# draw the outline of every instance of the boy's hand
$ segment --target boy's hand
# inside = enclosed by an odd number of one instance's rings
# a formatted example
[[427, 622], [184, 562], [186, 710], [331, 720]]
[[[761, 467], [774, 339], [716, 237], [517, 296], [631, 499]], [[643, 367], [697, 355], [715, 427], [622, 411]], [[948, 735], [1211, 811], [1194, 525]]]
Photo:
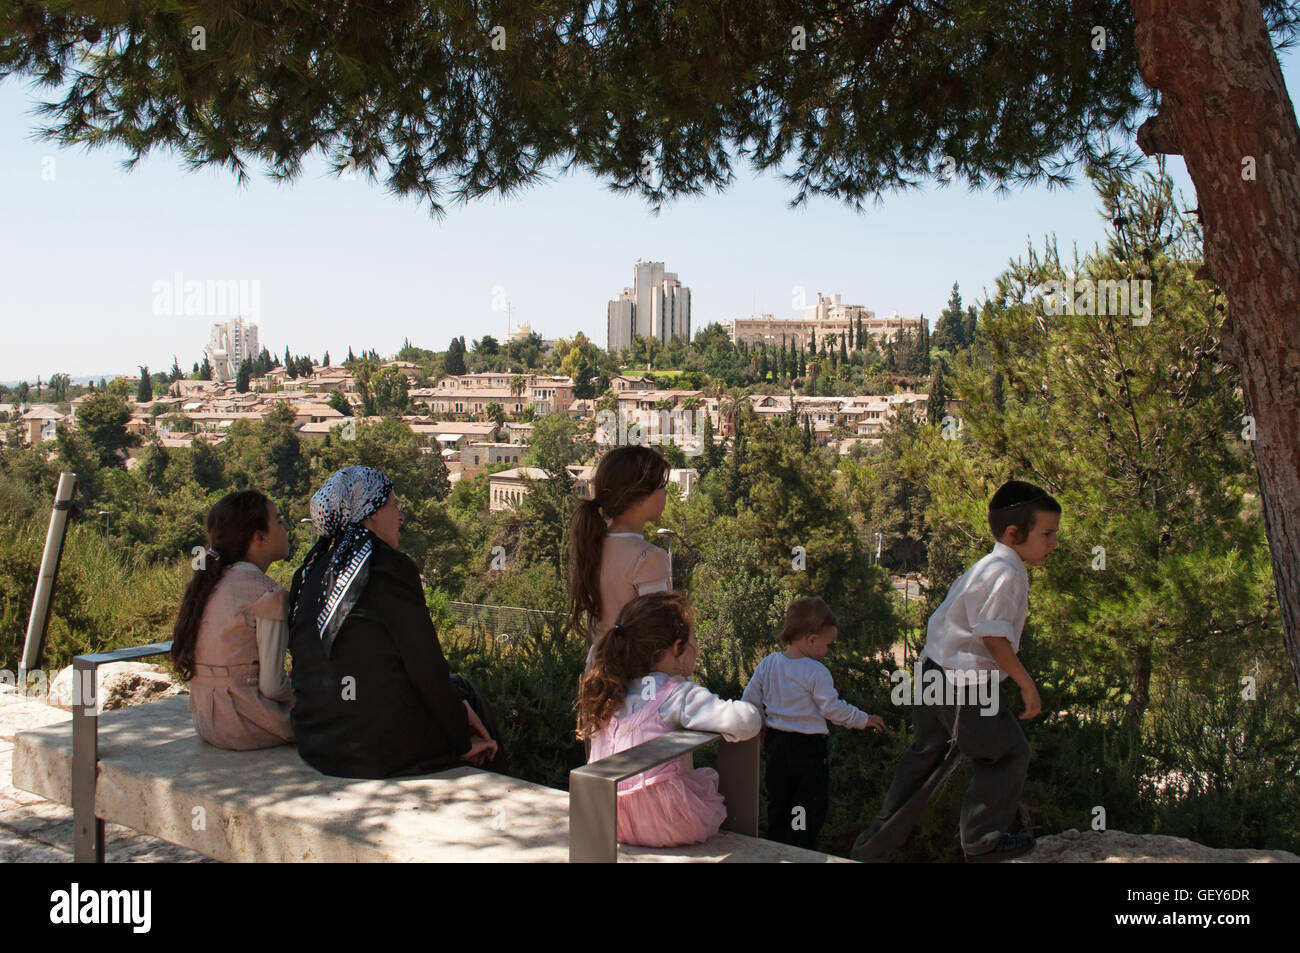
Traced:
[[865, 727], [880, 732], [886, 730], [886, 725], [882, 717], [878, 715], [870, 715]]
[[1022, 699], [1026, 705], [1025, 712], [1018, 717], [1022, 720], [1034, 718], [1041, 713], [1041, 699], [1038, 691], [1035, 685], [1031, 682], [1027, 689], [1022, 689]]

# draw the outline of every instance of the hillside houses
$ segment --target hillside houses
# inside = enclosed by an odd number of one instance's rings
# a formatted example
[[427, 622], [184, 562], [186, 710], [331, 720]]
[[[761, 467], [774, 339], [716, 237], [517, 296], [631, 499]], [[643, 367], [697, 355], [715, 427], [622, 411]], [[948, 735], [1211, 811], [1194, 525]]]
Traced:
[[890, 421], [903, 406], [911, 407], [915, 418], [925, 413], [929, 395], [907, 392], [880, 396], [829, 397], [811, 397], [783, 395], [751, 395], [747, 398], [759, 418], [789, 417], [793, 405], [800, 425], [810, 424], [817, 444], [823, 447], [835, 440], [838, 434], [851, 438], [861, 438], [868, 443], [877, 442]]
[[[605, 445], [636, 440], [652, 444], [676, 444], [690, 456], [697, 452], [706, 416], [717, 440], [726, 440], [735, 416], [731, 398], [719, 399], [700, 389], [656, 389], [649, 378], [616, 374], [610, 378], [610, 391], [598, 400], [575, 398], [572, 378], [548, 374], [475, 373], [443, 376], [430, 386], [409, 389], [410, 412], [397, 418], [417, 436], [423, 452], [440, 454], [453, 481], [476, 476], [492, 466], [509, 465], [521, 472], [495, 480], [494, 501], [500, 507], [519, 499], [532, 431], [530, 418], [559, 412], [597, 425], [596, 443]], [[250, 390], [240, 393], [232, 382], [180, 380], [151, 402], [132, 405], [127, 429], [143, 438], [155, 437], [169, 447], [184, 447], [199, 439], [218, 444], [238, 421], [259, 422], [279, 403], [293, 412], [293, 427], [303, 441], [320, 441], [336, 433], [345, 440], [354, 424], [384, 419], [363, 416], [364, 402], [352, 372], [340, 366], [315, 366], [310, 374], [291, 379], [281, 366], [250, 382]], [[842, 453], [858, 442], [876, 443], [901, 408], [910, 405], [916, 415], [924, 414], [927, 395], [914, 393], [841, 397], [807, 397], [796, 395], [750, 395], [744, 398], [760, 418], [789, 417], [793, 407], [799, 421], [810, 425], [818, 445], [837, 445]], [[90, 395], [74, 398], [67, 414], [51, 404], [30, 405], [21, 416], [21, 436], [27, 445], [54, 439], [59, 425], [76, 427], [76, 410]], [[388, 362], [414, 382], [422, 378], [418, 364]], [[499, 404], [504, 420], [488, 419], [488, 407]], [[678, 477], [686, 493], [694, 487], [691, 476]], [[352, 411], [350, 416], [338, 410], [340, 396]]]

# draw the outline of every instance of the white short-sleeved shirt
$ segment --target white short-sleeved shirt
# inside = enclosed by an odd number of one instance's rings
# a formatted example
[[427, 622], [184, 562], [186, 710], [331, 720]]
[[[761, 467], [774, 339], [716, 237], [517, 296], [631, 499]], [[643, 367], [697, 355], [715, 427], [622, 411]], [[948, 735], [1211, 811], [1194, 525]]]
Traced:
[[944, 601], [929, 619], [925, 646], [922, 654], [948, 670], [949, 680], [956, 680], [955, 672], [998, 671], [1000, 680], [1007, 678], [981, 641], [986, 636], [1004, 636], [1017, 654], [1028, 609], [1029, 580], [1023, 560], [1010, 546], [998, 541], [990, 553], [986, 554], [951, 586]]
[[828, 734], [827, 721], [855, 729], [865, 728], [870, 715], [838, 697], [829, 668], [821, 662], [807, 657], [789, 658], [782, 652], [774, 652], [761, 661], [746, 686], [742, 699], [763, 709], [765, 725], [776, 730], [806, 734]]

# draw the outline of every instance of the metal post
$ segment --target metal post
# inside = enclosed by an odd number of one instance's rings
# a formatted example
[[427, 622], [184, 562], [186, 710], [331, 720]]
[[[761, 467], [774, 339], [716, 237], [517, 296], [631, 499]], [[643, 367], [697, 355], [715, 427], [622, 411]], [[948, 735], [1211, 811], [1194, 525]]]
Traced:
[[575, 772], [570, 774], [570, 863], [615, 863], [617, 859], [617, 782], [611, 784], [602, 778], [589, 776]]
[[111, 662], [130, 661], [171, 653], [172, 641], [125, 648], [103, 653], [94, 653], [73, 657], [73, 712], [72, 803], [74, 818], [74, 861], [86, 863], [104, 863], [104, 821], [96, 815], [96, 794], [98, 767], [97, 729], [98, 725], [98, 666]]
[[77, 481], [76, 473], [64, 471], [60, 474], [36, 587], [18, 675], [20, 689], [25, 690], [27, 672], [38, 664], [47, 627], [50, 604], [60, 562], [66, 531], [67, 518]]
[[74, 860], [79, 863], [104, 863], [104, 824], [95, 811], [98, 757], [97, 740], [97, 664], [92, 658], [80, 656], [73, 659], [73, 734], [72, 803], [74, 818]]
[[[570, 809], [570, 862], [612, 863], [617, 861], [617, 789], [620, 782], [722, 738], [718, 734], [677, 729], [621, 752], [571, 771], [569, 777]], [[720, 744], [718, 760], [719, 790], [726, 802], [727, 816], [724, 829], [749, 836], [758, 836], [758, 739], [754, 738], [744, 742]]]
[[758, 837], [759, 807], [759, 741], [757, 736], [742, 742], [721, 742], [718, 751], [717, 769], [719, 777], [719, 792], [726, 800], [727, 817], [722, 827], [726, 830], [752, 837]]

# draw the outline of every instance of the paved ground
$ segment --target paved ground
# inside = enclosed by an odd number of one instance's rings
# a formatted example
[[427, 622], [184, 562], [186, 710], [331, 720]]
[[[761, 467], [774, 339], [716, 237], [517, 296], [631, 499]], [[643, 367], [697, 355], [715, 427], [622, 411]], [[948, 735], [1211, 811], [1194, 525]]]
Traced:
[[[19, 790], [12, 785], [12, 763], [15, 732], [28, 728], [70, 720], [70, 712], [47, 705], [42, 701], [22, 698], [6, 685], [0, 685], [0, 863], [29, 862], [72, 862], [73, 822], [71, 808]], [[117, 825], [106, 825], [106, 859], [111, 862], [216, 862], [196, 853]]]

